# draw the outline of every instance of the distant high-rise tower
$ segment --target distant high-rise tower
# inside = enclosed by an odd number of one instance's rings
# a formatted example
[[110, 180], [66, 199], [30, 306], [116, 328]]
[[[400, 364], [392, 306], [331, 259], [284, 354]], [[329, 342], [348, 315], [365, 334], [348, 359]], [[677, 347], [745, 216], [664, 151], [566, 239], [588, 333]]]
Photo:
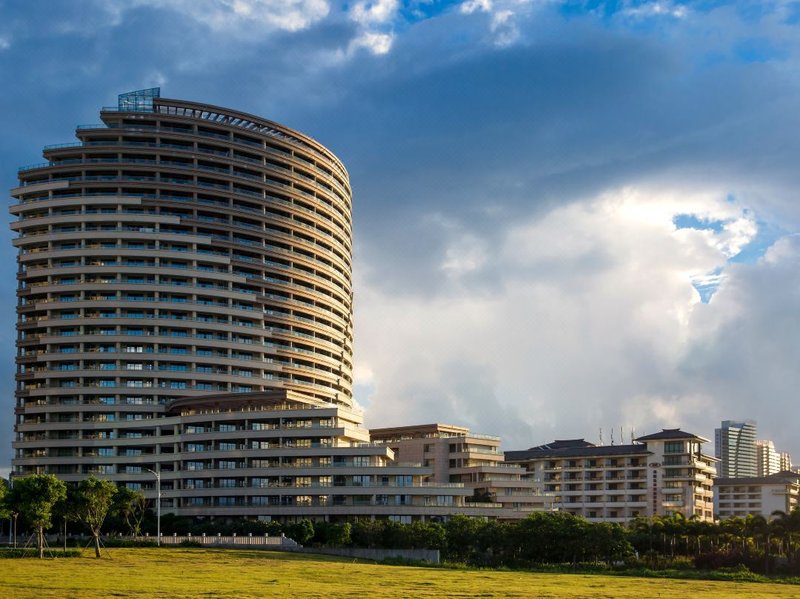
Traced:
[[792, 471], [792, 462], [791, 455], [787, 452], [781, 452], [777, 455], [779, 455], [779, 471]]
[[757, 476], [762, 477], [777, 473], [781, 470], [780, 463], [780, 455], [776, 450], [774, 444], [771, 440], [760, 440], [756, 442], [757, 462]]
[[733, 421], [727, 420], [721, 422], [721, 427], [715, 430], [715, 457], [721, 460], [718, 470], [719, 476], [723, 478], [757, 477], [756, 422], [751, 420], [743, 421]]

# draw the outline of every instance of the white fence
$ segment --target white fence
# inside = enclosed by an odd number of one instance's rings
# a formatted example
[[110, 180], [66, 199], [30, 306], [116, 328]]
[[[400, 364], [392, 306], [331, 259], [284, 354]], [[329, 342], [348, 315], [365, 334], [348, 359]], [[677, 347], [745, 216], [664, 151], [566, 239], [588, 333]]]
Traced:
[[[224, 546], [251, 547], [297, 548], [301, 546], [290, 538], [284, 536], [250, 535], [243, 536], [199, 535], [161, 535], [161, 545], [179, 545], [185, 542], [197, 543], [205, 547]], [[136, 541], [155, 541], [156, 537], [144, 536], [136, 537]]]

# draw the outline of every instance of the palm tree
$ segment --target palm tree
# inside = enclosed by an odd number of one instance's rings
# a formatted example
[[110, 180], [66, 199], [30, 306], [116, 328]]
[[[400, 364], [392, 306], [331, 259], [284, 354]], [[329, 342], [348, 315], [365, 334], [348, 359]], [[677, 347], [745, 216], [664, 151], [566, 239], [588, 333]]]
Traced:
[[784, 553], [791, 562], [794, 556], [793, 537], [800, 532], [800, 508], [796, 507], [789, 513], [779, 510], [772, 512], [771, 517], [771, 521], [775, 534], [781, 537]]
[[728, 548], [735, 543], [741, 543], [741, 549], [744, 550], [745, 544], [745, 520], [739, 517], [733, 517], [721, 522], [720, 525], [721, 530], [726, 547]]

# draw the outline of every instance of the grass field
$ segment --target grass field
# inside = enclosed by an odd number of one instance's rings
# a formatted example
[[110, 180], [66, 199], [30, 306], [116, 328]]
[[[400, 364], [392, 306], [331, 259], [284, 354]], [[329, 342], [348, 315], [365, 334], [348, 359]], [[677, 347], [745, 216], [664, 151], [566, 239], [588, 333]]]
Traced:
[[800, 597], [800, 587], [792, 585], [655, 579], [593, 575], [554, 574], [385, 566], [327, 557], [252, 550], [164, 549], [134, 549], [110, 549], [110, 558], [96, 560], [88, 550], [83, 558], [37, 560], [32, 558], [0, 560], [0, 597], [7, 599], [22, 597], [51, 598], [84, 597], [292, 597], [342, 597], [359, 596], [370, 599], [388, 597], [517, 597], [684, 598], [699, 593], [705, 599], [735, 595], [737, 599]]

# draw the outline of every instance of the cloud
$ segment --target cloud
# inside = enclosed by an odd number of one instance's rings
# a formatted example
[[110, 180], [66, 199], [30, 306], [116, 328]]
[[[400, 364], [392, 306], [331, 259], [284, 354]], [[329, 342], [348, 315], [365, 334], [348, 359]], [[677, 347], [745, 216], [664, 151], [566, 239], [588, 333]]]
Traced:
[[[756, 417], [763, 435], [800, 454], [789, 424], [797, 389], [797, 247], [790, 234], [800, 230], [797, 157], [800, 152], [798, 30], [783, 2], [745, 11], [734, 3], [693, 4], [680, 16], [681, 3], [575, 3], [472, 0], [466, 3], [302, 2], [131, 1], [74, 3], [11, 3], [3, 15], [14, 42], [0, 54], [13, 87], [0, 92], [3, 114], [27, 116], [7, 122], [0, 158], [9, 165], [40, 161], [41, 145], [71, 140], [73, 122], [95, 122], [97, 106], [113, 102], [118, 92], [166, 82], [163, 94], [238, 108], [282, 122], [313, 135], [343, 159], [353, 177], [355, 229], [356, 375], [371, 425], [459, 419], [480, 431], [507, 435], [507, 446], [524, 446], [568, 435], [592, 437], [600, 425], [649, 430], [675, 424], [708, 436], [719, 418]], [[6, 414], [13, 413], [13, 351], [0, 364]], [[3, 297], [8, 349], [13, 347], [14, 296]], [[0, 432], [0, 456], [8, 456], [12, 435], [10, 423]], [[8, 232], [3, 264], [15, 264]], [[14, 168], [6, 170], [6, 189], [14, 184]]]
[[361, 0], [353, 4], [348, 13], [350, 19], [358, 24], [359, 32], [352, 40], [347, 50], [347, 55], [350, 56], [359, 49], [365, 49], [374, 55], [383, 55], [388, 53], [391, 49], [394, 38], [392, 28], [400, 6], [398, 0], [377, 0], [373, 1]]
[[347, 56], [350, 56], [356, 50], [362, 48], [366, 49], [373, 54], [378, 55], [387, 54], [391, 49], [393, 38], [392, 34], [371, 32], [364, 32], [352, 40], [348, 48]]
[[[303, 30], [325, 18], [331, 12], [327, 0], [133, 0], [131, 8], [138, 6], [151, 6], [156, 8], [178, 12], [186, 18], [193, 19], [210, 27], [214, 30], [229, 30], [234, 29], [246, 35], [250, 32], [258, 31], [258, 26], [293, 32]], [[120, 4], [112, 5], [111, 11], [120, 11]]]
[[[726, 239], [738, 232], [677, 229], [672, 222], [676, 214], [694, 213], [735, 220], [751, 218], [745, 208], [729, 201], [726, 191], [688, 192], [684, 189], [623, 188], [552, 210], [506, 228], [492, 253], [486, 243], [442, 218], [434, 218], [448, 248], [438, 266], [449, 277], [445, 290], [437, 295], [394, 296], [358, 278], [357, 355], [370, 374], [369, 421], [397, 424], [418, 414], [501, 431], [500, 416], [512, 419], [505, 426], [508, 446], [524, 447], [549, 440], [556, 435], [592, 436], [599, 425], [646, 431], [674, 424], [706, 430], [723, 412], [713, 389], [696, 388], [694, 379], [682, 372], [688, 356], [703, 337], [696, 334], [695, 311], [702, 305], [692, 283], [693, 273], [729, 267]], [[469, 282], [477, 277], [490, 279], [494, 285], [477, 294]]]
[[689, 9], [685, 5], [663, 0], [658, 0], [649, 2], [623, 2], [620, 14], [626, 17], [637, 18], [642, 19], [654, 17], [661, 17], [665, 16], [679, 19], [686, 18], [689, 14]]
[[467, 0], [460, 5], [459, 10], [461, 14], [470, 15], [477, 13], [484, 13], [489, 15], [489, 27], [493, 42], [497, 46], [502, 47], [511, 45], [520, 38], [520, 30], [516, 18], [529, 16], [536, 5], [528, 0]]
[[363, 0], [354, 3], [350, 11], [350, 17], [357, 22], [366, 26], [377, 24], [387, 23], [395, 17], [399, 7], [399, 0], [379, 0], [371, 1]]

